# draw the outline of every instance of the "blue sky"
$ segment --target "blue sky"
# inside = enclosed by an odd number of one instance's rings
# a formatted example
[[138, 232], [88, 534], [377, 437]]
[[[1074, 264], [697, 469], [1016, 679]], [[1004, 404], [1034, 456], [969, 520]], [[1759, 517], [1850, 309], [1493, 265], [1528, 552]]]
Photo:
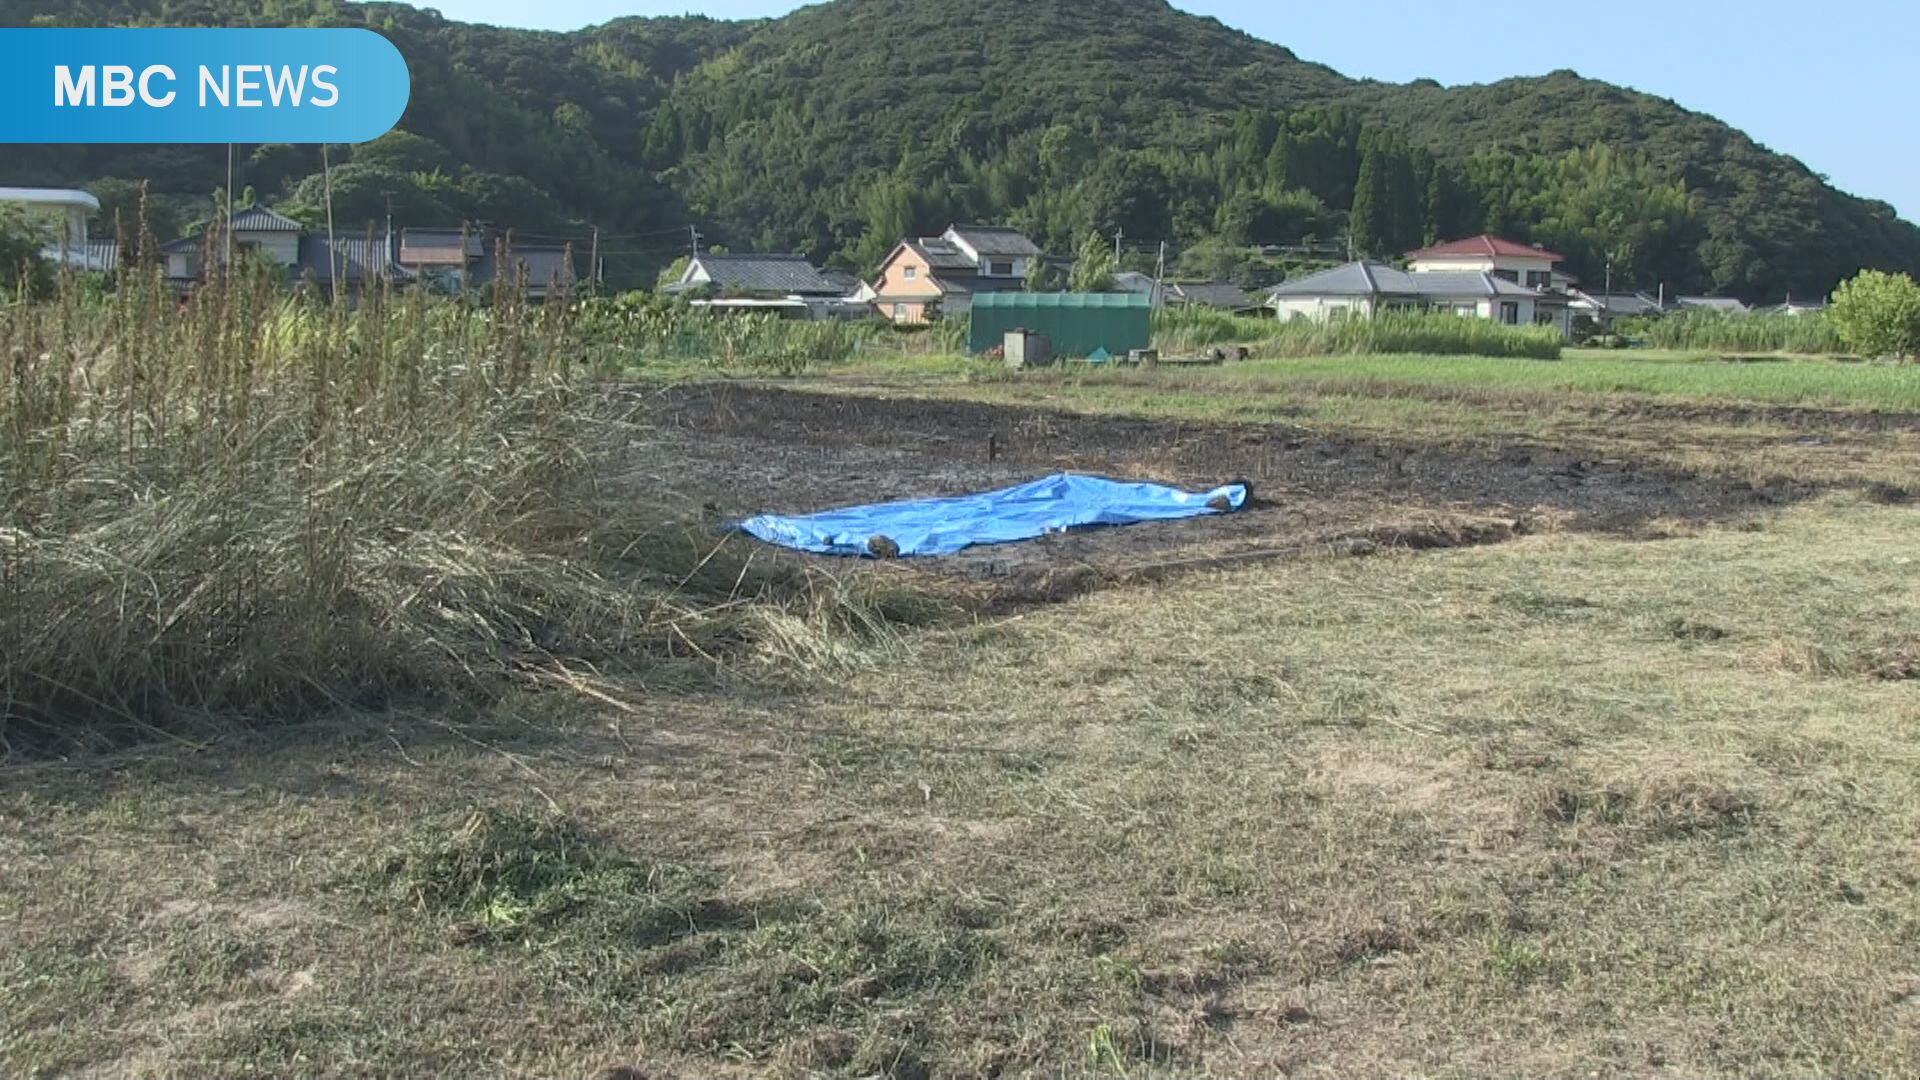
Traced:
[[[1913, 48], [1920, 39], [1920, 4], [1910, 0], [1834, 0], [1826, 4], [1713, 0], [1623, 0], [1589, 5], [1388, 3], [1367, 8], [1322, 0], [1173, 0], [1183, 10], [1215, 18], [1352, 76], [1400, 82], [1428, 76], [1448, 84], [1483, 82], [1564, 68], [1659, 95], [1737, 125], [1771, 148], [1798, 157], [1845, 191], [1890, 202], [1909, 220], [1920, 219], [1920, 81]], [[453, 19], [568, 30], [625, 15], [704, 14], [723, 19], [776, 15], [800, 5], [778, 0], [550, 0], [540, 5], [511, 0], [421, 0]], [[1377, 20], [1355, 21], [1361, 10], [1380, 13]]]

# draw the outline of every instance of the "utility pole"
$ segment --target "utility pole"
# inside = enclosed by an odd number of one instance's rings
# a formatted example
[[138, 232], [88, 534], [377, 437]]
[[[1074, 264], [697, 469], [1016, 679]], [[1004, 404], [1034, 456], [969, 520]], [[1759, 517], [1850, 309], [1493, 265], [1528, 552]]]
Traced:
[[391, 263], [394, 257], [393, 236], [393, 191], [384, 192], [386, 206], [385, 229], [385, 241], [379, 271], [381, 277], [391, 283]]
[[602, 281], [601, 267], [599, 257], [599, 246], [600, 230], [597, 225], [593, 227], [590, 254], [590, 273], [594, 293], [598, 294]]
[[1150, 295], [1151, 306], [1157, 308], [1161, 306], [1166, 270], [1167, 242], [1163, 239], [1159, 245], [1153, 289]]
[[224, 249], [223, 266], [230, 274], [232, 262], [232, 228], [231, 224], [233, 213], [233, 144], [229, 141], [227, 148], [225, 197], [225, 208], [226, 220], [224, 230]]
[[330, 158], [327, 144], [322, 142], [323, 170], [323, 189], [326, 206], [328, 259], [329, 265], [329, 284], [332, 302], [337, 304], [339, 297], [339, 286], [340, 266], [337, 254], [331, 187]]
[[1119, 269], [1121, 257], [1121, 244], [1124, 233], [1123, 228], [1117, 228], [1114, 237], [1114, 266], [1116, 271]]
[[699, 246], [700, 237], [698, 233], [696, 224], [690, 223], [689, 229], [691, 248], [691, 255], [696, 258], [700, 255]]

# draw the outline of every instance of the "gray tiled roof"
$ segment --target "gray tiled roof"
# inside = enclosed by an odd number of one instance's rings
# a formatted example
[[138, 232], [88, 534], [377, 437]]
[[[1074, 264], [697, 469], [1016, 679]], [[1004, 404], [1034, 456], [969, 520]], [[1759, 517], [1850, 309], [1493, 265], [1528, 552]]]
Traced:
[[1540, 290], [1526, 287], [1486, 272], [1461, 271], [1413, 273], [1403, 275], [1412, 287], [1412, 295], [1430, 297], [1537, 298]]
[[935, 280], [944, 296], [969, 296], [978, 294], [1019, 291], [1024, 290], [1024, 281], [1014, 278], [986, 278], [970, 275], [941, 276]]
[[1371, 296], [1380, 294], [1382, 290], [1376, 281], [1379, 274], [1396, 275], [1403, 278], [1407, 275], [1383, 263], [1353, 262], [1344, 265], [1285, 282], [1269, 291], [1269, 296], [1279, 298], [1298, 296]]
[[230, 221], [231, 230], [238, 232], [302, 232], [304, 227], [300, 223], [263, 206], [255, 205], [234, 213]]
[[1237, 286], [1227, 283], [1208, 282], [1204, 283], [1172, 283], [1165, 288], [1169, 302], [1216, 308], [1232, 311], [1240, 311], [1258, 307], [1258, 302]]
[[1634, 316], [1657, 314], [1661, 311], [1659, 301], [1643, 293], [1606, 294], [1602, 293], [1582, 293], [1581, 296], [1597, 305], [1605, 314], [1617, 316]]
[[1532, 298], [1540, 295], [1536, 291], [1484, 272], [1466, 271], [1406, 272], [1383, 263], [1359, 261], [1286, 282], [1270, 290], [1268, 296], [1275, 298], [1330, 296], [1349, 297], [1388, 296], [1438, 298]]
[[689, 265], [687, 276], [672, 291], [686, 291], [703, 286], [693, 277], [703, 271], [713, 287], [721, 290], [804, 296], [843, 296], [852, 290], [852, 285], [827, 274], [810, 264], [803, 255], [791, 254], [708, 255], [700, 255]]
[[1016, 229], [994, 226], [956, 225], [950, 227], [949, 232], [963, 240], [982, 256], [1014, 257], [1015, 258], [1037, 256], [1042, 252], [1035, 243]]
[[973, 260], [949, 242], [936, 238], [923, 238], [917, 241], [908, 241], [907, 246], [921, 256], [935, 272], [946, 271], [973, 273], [978, 269]]
[[395, 281], [410, 281], [414, 275], [393, 263], [386, 239], [338, 238], [331, 243], [337, 257], [328, 259], [329, 242], [325, 236], [302, 236], [295, 272], [303, 277], [310, 272], [316, 282], [325, 285], [333, 282], [337, 267], [341, 284], [358, 284], [387, 272]]

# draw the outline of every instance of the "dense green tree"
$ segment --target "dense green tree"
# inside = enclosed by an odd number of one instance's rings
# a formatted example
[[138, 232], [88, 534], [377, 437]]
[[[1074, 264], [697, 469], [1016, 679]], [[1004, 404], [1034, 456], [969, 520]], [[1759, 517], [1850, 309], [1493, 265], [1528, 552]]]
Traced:
[[1870, 357], [1912, 357], [1920, 355], [1920, 286], [1910, 276], [1866, 271], [1840, 285], [1833, 295], [1828, 314], [1849, 348], [1859, 355]]
[[1363, 255], [1381, 255], [1393, 246], [1389, 177], [1390, 163], [1384, 160], [1385, 156], [1375, 148], [1368, 151], [1362, 159], [1349, 218], [1349, 230], [1354, 250]]
[[1048, 292], [1055, 291], [1057, 284], [1057, 276], [1044, 258], [1029, 259], [1024, 280], [1024, 287], [1026, 292]]
[[1112, 249], [1105, 237], [1094, 231], [1089, 233], [1081, 245], [1069, 279], [1069, 290], [1079, 293], [1099, 293], [1111, 291], [1114, 285], [1116, 269]]
[[455, 163], [444, 147], [434, 140], [397, 128], [353, 149], [352, 163], [388, 169], [403, 173], [428, 173], [455, 168]]
[[523, 177], [486, 173], [474, 173], [461, 178], [459, 188], [463, 198], [460, 207], [468, 218], [499, 227], [515, 229], [524, 233], [543, 233], [574, 230], [575, 224], [553, 197]]
[[[390, 211], [396, 225], [442, 225], [456, 223], [462, 218], [458, 211], [422, 189], [412, 176], [374, 165], [348, 164], [331, 170], [332, 219], [338, 232], [358, 235], [370, 229], [384, 229]], [[301, 182], [284, 208], [309, 222], [317, 224], [326, 220], [328, 183], [325, 176], [316, 174]]]
[[15, 206], [0, 205], [0, 296], [10, 299], [24, 292], [30, 295], [44, 295], [50, 291], [53, 279], [50, 268], [42, 257], [43, 237]]
[[94, 231], [102, 237], [123, 239], [130, 247], [138, 243], [144, 206], [145, 224], [149, 236], [156, 241], [163, 242], [182, 235], [183, 227], [176, 209], [165, 201], [147, 197], [144, 191], [144, 182], [109, 177], [90, 183], [85, 187], [101, 204], [99, 215], [95, 220]]
[[246, 158], [241, 173], [245, 180], [273, 201], [288, 190], [289, 186], [313, 172], [319, 165], [318, 155], [312, 147], [301, 147], [283, 143], [258, 145]]
[[1221, 208], [1215, 234], [1230, 243], [1248, 245], [1296, 243], [1310, 236], [1323, 235], [1327, 230], [1328, 213], [1323, 203], [1310, 192], [1303, 190], [1283, 192], [1269, 189], [1242, 190], [1229, 197]]

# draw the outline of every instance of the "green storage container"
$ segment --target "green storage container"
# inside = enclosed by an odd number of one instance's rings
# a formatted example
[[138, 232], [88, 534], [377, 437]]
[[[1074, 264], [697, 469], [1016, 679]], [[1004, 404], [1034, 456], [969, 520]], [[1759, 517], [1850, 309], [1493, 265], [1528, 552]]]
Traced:
[[1020, 328], [1045, 334], [1051, 340], [1053, 355], [1064, 358], [1084, 358], [1102, 348], [1109, 356], [1124, 358], [1131, 350], [1148, 348], [1151, 335], [1151, 298], [1137, 294], [1106, 294], [1005, 292], [977, 295], [972, 301], [968, 350], [976, 354], [1001, 345], [1007, 332]]

